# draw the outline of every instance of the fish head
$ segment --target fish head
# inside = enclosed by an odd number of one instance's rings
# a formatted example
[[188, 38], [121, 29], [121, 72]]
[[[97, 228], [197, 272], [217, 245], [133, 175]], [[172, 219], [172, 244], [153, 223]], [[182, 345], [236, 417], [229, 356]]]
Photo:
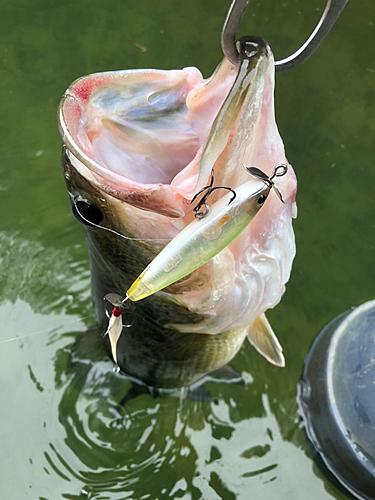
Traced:
[[[234, 66], [225, 58], [210, 78], [204, 79], [196, 67], [169, 71], [147, 70], [115, 71], [90, 75], [78, 79], [67, 89], [60, 102], [58, 110], [59, 130], [64, 143], [62, 162], [67, 186], [75, 213], [83, 224], [89, 252], [94, 303], [100, 323], [107, 321], [102, 297], [111, 292], [124, 295], [129, 286], [166, 244], [194, 219], [192, 199], [197, 192], [208, 184], [213, 169], [214, 185], [235, 188], [253, 180], [242, 164], [257, 167], [270, 176], [278, 163], [288, 164], [288, 173], [276, 181], [285, 205], [265, 183], [259, 194], [248, 199], [248, 209], [256, 214], [249, 226], [227, 247], [207, 263], [185, 278], [137, 304], [133, 319], [142, 336], [143, 349], [149, 340], [153, 353], [162, 351], [161, 343], [167, 343], [170, 358], [178, 359], [179, 366], [194, 365], [196, 354], [188, 356], [181, 346], [203, 336], [221, 347], [222, 354], [213, 362], [212, 351], [210, 369], [226, 363], [239, 349], [249, 324], [267, 309], [275, 306], [280, 299], [289, 276], [295, 251], [291, 217], [296, 191], [296, 177], [286, 159], [283, 144], [276, 125], [274, 111], [274, 62], [271, 50], [264, 40], [254, 37], [241, 40], [239, 66]], [[218, 189], [208, 197], [208, 205], [214, 202], [226, 192]], [[168, 344], [177, 332], [178, 341], [173, 348]], [[125, 336], [130, 343], [134, 341], [129, 327]], [[118, 352], [119, 365], [122, 358]]]

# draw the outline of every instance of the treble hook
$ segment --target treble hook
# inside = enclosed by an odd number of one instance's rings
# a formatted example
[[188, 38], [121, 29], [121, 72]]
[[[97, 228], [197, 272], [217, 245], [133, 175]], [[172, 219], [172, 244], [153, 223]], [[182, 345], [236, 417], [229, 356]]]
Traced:
[[[306, 60], [317, 48], [329, 32], [337, 20], [345, 6], [348, 0], [327, 0], [326, 7], [314, 31], [303, 45], [294, 53], [286, 58], [275, 62], [275, 71], [283, 71], [297, 66]], [[221, 36], [221, 44], [224, 55], [234, 65], [238, 65], [238, 51], [236, 45], [236, 36], [242, 17], [251, 1], [252, 0], [233, 0], [224, 23]]]
[[281, 202], [284, 203], [284, 201], [280, 192], [273, 181], [273, 178], [283, 176], [287, 173], [288, 169], [287, 165], [283, 164], [278, 164], [275, 168], [273, 173], [270, 177], [262, 171], [256, 167], [248, 167], [244, 164], [243, 166], [247, 172], [256, 177], [261, 179], [269, 188], [273, 188], [277, 194]]
[[[209, 185], [202, 188], [199, 192], [195, 194], [190, 203], [192, 204], [196, 199], [202, 192], [206, 191], [205, 195], [204, 195], [200, 201], [193, 210], [195, 213], [195, 218], [199, 220], [204, 218], [209, 212], [209, 208], [206, 202], [208, 198], [213, 191], [217, 189], [224, 189], [228, 190], [232, 192], [232, 196], [228, 204], [230, 204], [236, 197], [236, 193], [232, 188], [224, 186], [219, 186], [213, 187], [214, 177], [214, 172], [212, 168], [211, 173], [211, 177]], [[200, 211], [204, 204], [205, 211]]]

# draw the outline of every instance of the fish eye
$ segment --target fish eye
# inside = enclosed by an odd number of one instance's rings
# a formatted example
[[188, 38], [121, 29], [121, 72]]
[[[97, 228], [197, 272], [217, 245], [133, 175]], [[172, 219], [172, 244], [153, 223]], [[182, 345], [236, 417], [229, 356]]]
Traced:
[[258, 204], [261, 205], [266, 201], [266, 196], [264, 195], [260, 195], [257, 201]]
[[103, 219], [103, 214], [101, 210], [95, 205], [91, 203], [86, 200], [73, 200], [72, 210], [74, 215], [79, 222], [87, 226], [99, 225]]

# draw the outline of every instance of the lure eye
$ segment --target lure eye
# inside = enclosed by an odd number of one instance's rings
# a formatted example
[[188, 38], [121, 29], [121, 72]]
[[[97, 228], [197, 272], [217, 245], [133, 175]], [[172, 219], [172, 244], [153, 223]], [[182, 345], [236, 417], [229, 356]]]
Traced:
[[91, 226], [99, 225], [103, 219], [103, 214], [101, 210], [95, 205], [90, 203], [86, 200], [79, 200], [73, 202], [72, 209], [74, 215], [80, 223], [90, 227]]
[[257, 201], [258, 204], [261, 205], [266, 201], [266, 196], [264, 195], [260, 195]]

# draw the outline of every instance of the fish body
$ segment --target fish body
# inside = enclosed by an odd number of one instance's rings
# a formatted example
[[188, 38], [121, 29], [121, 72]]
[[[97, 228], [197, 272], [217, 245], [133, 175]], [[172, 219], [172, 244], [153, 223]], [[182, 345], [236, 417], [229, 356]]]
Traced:
[[[170, 388], [192, 384], [208, 373], [220, 368], [231, 360], [241, 347], [246, 337], [246, 328], [224, 330], [215, 335], [181, 331], [179, 327], [186, 326], [190, 330], [203, 321], [205, 316], [189, 309], [174, 294], [163, 292], [141, 301], [132, 313], [123, 312], [122, 319], [125, 326], [119, 339], [115, 339], [117, 356], [113, 358], [124, 372], [150, 386]], [[92, 297], [99, 327], [104, 333], [108, 328], [108, 320], [103, 298], [109, 291], [121, 294], [157, 254], [162, 245], [148, 241], [126, 240], [112, 233], [82, 224], [89, 256], [91, 276]], [[116, 208], [122, 209], [122, 203], [104, 195], [83, 177], [72, 164], [70, 154], [64, 151], [61, 159], [69, 191], [100, 207], [103, 217], [102, 225], [116, 231], [122, 230], [116, 217]], [[190, 277], [185, 286], [200, 289], [200, 284]], [[212, 270], [208, 265], [207, 269], [200, 279], [210, 280]], [[129, 237], [135, 235], [123, 229], [123, 234]], [[135, 213], [139, 222], [141, 213], [136, 208]]]
[[[287, 164], [283, 145], [275, 123], [273, 104], [274, 61], [267, 43], [258, 40], [254, 57], [243, 56], [242, 78], [238, 69], [225, 60], [209, 80], [204, 80], [196, 68], [174, 71], [138, 70], [102, 73], [80, 78], [69, 87], [61, 101], [58, 113], [59, 129], [64, 142], [62, 165], [74, 212], [83, 224], [88, 249], [92, 279], [92, 294], [99, 325], [105, 330], [108, 324], [103, 297], [111, 292], [124, 296], [127, 289], [163, 248], [195, 219], [191, 199], [207, 183], [212, 167], [215, 172], [215, 183], [235, 189], [249, 181], [249, 175], [241, 165], [256, 166], [270, 176], [278, 163]], [[253, 324], [265, 311], [278, 303], [290, 274], [295, 249], [291, 218], [297, 180], [290, 165], [287, 174], [277, 182], [286, 204], [271, 191], [264, 206], [236, 238], [203, 266], [159, 292], [136, 303], [135, 311], [122, 313], [124, 326], [116, 345], [117, 363], [123, 371], [149, 385], [163, 387], [176, 387], [190, 384], [227, 363], [237, 353]], [[224, 195], [217, 190], [209, 198], [211, 208]], [[258, 343], [259, 333], [262, 329], [257, 328], [254, 343]]]

